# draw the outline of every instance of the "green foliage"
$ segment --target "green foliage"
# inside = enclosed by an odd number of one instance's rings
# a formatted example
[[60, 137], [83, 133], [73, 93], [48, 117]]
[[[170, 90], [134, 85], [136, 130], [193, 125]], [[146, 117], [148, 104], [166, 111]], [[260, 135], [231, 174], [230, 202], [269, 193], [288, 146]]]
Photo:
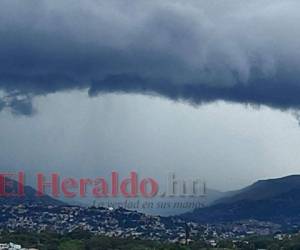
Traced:
[[83, 242], [78, 240], [66, 240], [68, 241], [64, 241], [59, 244], [58, 249], [59, 250], [84, 250], [85, 248]]
[[[0, 235], [0, 242], [15, 242], [27, 248], [37, 248], [41, 250], [130, 250], [189, 250], [212, 249], [209, 244], [202, 240], [196, 240], [187, 246], [173, 243], [169, 243], [158, 241], [141, 240], [128, 238], [127, 239], [113, 238], [93, 235], [90, 233], [82, 231], [75, 231], [69, 234], [63, 235], [47, 232], [40, 233], [22, 232], [13, 233], [3, 232]], [[296, 234], [294, 236], [286, 238], [282, 240], [277, 240], [270, 236], [268, 237], [249, 237], [235, 243], [231, 240], [222, 240], [218, 241], [218, 249], [230, 249], [253, 250], [263, 248], [261, 249], [278, 250], [300, 250], [300, 235]]]

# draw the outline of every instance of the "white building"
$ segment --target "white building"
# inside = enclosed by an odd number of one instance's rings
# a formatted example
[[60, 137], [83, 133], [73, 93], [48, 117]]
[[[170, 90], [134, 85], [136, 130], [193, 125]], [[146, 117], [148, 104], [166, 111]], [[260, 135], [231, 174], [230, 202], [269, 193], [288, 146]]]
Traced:
[[9, 243], [0, 243], [0, 250], [28, 250], [24, 248], [23, 249], [21, 245], [12, 243], [11, 242]]

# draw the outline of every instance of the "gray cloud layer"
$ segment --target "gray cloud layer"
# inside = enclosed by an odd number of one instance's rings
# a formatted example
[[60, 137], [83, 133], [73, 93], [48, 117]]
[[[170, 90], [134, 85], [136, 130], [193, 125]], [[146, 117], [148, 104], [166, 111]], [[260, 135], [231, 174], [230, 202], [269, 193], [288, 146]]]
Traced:
[[183, 100], [195, 104], [222, 99], [244, 103], [263, 104], [282, 109], [300, 108], [300, 18], [299, 14], [300, 2], [296, 0], [266, 0], [240, 1], [234, 0], [222, 1], [218, 0], [202, 1], [186, 0], [144, 1], [133, 0], [87, 1], [57, 0], [45, 1], [31, 0], [27, 1], [1, 0], [0, 6], [0, 88], [5, 92], [0, 101], [0, 109], [11, 108], [14, 113], [30, 114], [34, 111], [31, 100], [34, 96], [74, 89], [89, 89], [90, 95], [111, 92], [157, 94], [176, 100]]

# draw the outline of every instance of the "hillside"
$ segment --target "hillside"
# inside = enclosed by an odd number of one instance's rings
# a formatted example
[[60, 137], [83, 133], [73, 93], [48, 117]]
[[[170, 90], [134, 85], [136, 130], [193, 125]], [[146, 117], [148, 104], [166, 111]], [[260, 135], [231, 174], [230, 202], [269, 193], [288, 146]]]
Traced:
[[276, 179], [261, 180], [241, 190], [234, 192], [232, 196], [219, 199], [211, 206], [194, 210], [193, 212], [182, 215], [183, 218], [200, 222], [219, 222], [234, 221], [248, 219], [266, 220], [284, 224], [289, 223], [298, 223], [300, 220], [300, 175], [294, 175]]
[[[33, 188], [29, 186], [24, 186], [24, 189], [25, 195], [21, 197], [11, 196], [0, 196], [0, 205], [8, 205], [29, 204], [34, 204], [39, 205], [37, 204], [48, 205], [65, 205], [65, 203], [59, 200], [53, 198], [47, 195], [41, 197], [37, 197], [36, 195], [37, 191]], [[18, 182], [14, 180], [11, 180], [13, 183], [12, 187], [6, 187], [6, 192], [11, 193], [12, 191], [16, 192], [18, 184]]]

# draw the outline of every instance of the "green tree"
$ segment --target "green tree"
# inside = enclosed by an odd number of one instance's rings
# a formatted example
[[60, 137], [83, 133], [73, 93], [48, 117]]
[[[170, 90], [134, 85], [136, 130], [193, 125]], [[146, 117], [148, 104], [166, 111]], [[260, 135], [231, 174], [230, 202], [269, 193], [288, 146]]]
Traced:
[[84, 245], [82, 241], [78, 240], [69, 240], [67, 241], [62, 241], [59, 246], [58, 249], [61, 250], [84, 250]]

